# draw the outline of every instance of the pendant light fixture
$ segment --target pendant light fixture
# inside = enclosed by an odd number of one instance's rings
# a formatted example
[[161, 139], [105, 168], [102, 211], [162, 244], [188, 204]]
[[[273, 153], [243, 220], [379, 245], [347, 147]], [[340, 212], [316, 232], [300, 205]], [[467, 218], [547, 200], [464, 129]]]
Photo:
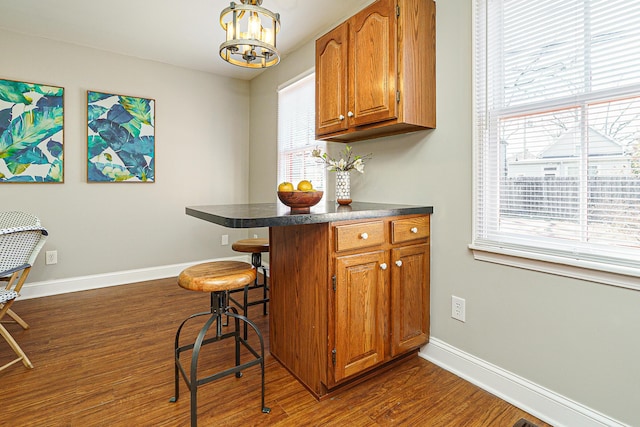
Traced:
[[276, 46], [276, 36], [280, 29], [280, 15], [261, 7], [262, 0], [240, 0], [241, 4], [233, 2], [220, 13], [220, 24], [226, 33], [226, 41], [221, 44], [219, 51], [220, 55], [225, 61], [238, 66], [248, 68], [264, 68], [279, 64], [280, 56]]

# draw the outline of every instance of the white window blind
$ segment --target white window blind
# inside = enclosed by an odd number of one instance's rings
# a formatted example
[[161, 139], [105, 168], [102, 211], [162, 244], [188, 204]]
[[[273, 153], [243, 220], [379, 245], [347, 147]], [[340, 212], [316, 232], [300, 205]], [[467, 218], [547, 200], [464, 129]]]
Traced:
[[324, 152], [327, 144], [315, 140], [315, 74], [312, 73], [279, 90], [278, 95], [278, 183], [286, 181], [291, 182], [295, 185], [303, 179], [310, 180], [316, 190], [325, 190], [326, 168], [310, 155], [313, 148], [320, 147]]
[[475, 29], [474, 225], [473, 249], [509, 254], [636, 277], [640, 277], [640, 27], [640, 2], [635, 0], [476, 0]]

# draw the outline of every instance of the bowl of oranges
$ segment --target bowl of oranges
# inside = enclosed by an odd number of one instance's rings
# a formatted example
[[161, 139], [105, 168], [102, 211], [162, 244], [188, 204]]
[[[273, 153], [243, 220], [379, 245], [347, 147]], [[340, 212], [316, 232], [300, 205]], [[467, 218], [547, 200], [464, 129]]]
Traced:
[[314, 189], [310, 181], [306, 180], [301, 180], [295, 188], [291, 182], [283, 182], [279, 184], [277, 193], [279, 200], [293, 211], [298, 212], [308, 212], [310, 208], [318, 203], [321, 199], [323, 195], [323, 191], [319, 191]]

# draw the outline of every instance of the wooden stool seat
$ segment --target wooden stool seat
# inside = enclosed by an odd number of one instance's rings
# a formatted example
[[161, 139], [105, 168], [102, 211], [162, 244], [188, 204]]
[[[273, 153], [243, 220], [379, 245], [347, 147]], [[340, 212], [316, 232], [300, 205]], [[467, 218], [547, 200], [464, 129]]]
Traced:
[[236, 241], [232, 245], [232, 249], [238, 252], [251, 253], [263, 253], [269, 251], [269, 240], [264, 238], [253, 238], [251, 239], [244, 239]]
[[212, 262], [204, 263], [189, 267], [181, 272], [178, 278], [178, 284], [183, 288], [189, 290], [205, 292], [213, 292], [226, 291], [241, 288], [255, 281], [256, 277], [256, 270], [248, 263], [237, 261], [218, 261]]

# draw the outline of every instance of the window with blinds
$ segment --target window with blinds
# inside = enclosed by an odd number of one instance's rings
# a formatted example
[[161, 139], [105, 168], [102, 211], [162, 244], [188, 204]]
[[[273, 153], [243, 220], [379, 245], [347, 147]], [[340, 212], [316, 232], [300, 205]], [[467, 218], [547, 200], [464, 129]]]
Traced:
[[326, 152], [326, 143], [315, 140], [315, 74], [312, 73], [293, 82], [278, 90], [278, 183], [286, 181], [291, 182], [296, 186], [298, 182], [304, 179], [309, 180], [316, 190], [325, 190], [326, 168], [314, 158], [310, 154], [317, 146]]
[[472, 248], [477, 255], [485, 251], [608, 272], [635, 278], [625, 283], [636, 283], [640, 273], [640, 28], [640, 2], [633, 0], [476, 0], [475, 26], [474, 229]]

